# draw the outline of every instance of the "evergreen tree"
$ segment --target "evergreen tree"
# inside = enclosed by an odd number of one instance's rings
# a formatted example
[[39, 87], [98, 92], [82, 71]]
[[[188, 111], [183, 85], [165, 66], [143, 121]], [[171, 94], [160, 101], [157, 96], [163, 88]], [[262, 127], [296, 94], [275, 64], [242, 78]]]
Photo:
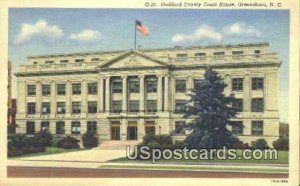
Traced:
[[230, 119], [235, 117], [237, 112], [236, 109], [232, 108], [231, 104], [237, 100], [232, 95], [227, 97], [224, 94], [224, 88], [227, 86], [217, 72], [211, 69], [212, 68], [207, 68], [204, 75], [205, 79], [199, 81], [195, 81], [194, 89], [192, 91], [190, 103], [192, 104], [187, 104], [183, 112], [186, 118], [193, 118], [193, 121], [190, 126], [190, 129], [192, 129], [192, 133], [186, 137], [186, 143], [189, 148], [196, 148], [198, 149], [203, 148], [207, 149], [218, 148], [223, 148], [223, 146], [230, 148], [236, 143], [238, 139], [228, 130], [226, 126], [231, 125]]

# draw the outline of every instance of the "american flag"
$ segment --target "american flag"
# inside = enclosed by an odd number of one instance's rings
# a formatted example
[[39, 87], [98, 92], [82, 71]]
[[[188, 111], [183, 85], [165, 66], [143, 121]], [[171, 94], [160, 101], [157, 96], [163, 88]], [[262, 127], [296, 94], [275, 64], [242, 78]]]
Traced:
[[147, 27], [144, 25], [138, 20], [136, 20], [136, 29], [140, 32], [147, 36], [149, 35], [149, 32], [148, 27]]

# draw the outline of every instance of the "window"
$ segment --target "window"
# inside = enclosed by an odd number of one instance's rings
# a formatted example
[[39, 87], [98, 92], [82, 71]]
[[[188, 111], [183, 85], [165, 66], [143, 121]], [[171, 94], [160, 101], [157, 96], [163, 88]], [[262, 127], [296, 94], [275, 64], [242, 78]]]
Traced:
[[42, 95], [45, 96], [49, 96], [50, 94], [50, 85], [42, 85]]
[[232, 107], [236, 109], [237, 112], [243, 112], [243, 99], [236, 99], [236, 101], [232, 103]]
[[261, 53], [261, 51], [259, 50], [255, 50], [254, 53], [255, 53], [255, 57], [259, 58]]
[[36, 95], [36, 86], [34, 85], [27, 85], [27, 94], [28, 96], [32, 96]]
[[43, 102], [42, 105], [42, 114], [50, 114], [51, 110], [50, 112], [50, 103], [48, 102]]
[[195, 58], [197, 59], [204, 60], [206, 58], [206, 54], [204, 53], [195, 53]]
[[152, 92], [157, 92], [157, 78], [147, 78], [146, 81], [146, 88], [147, 92], [151, 93]]
[[70, 61], [68, 60], [60, 60], [60, 63], [63, 64], [68, 63]]
[[252, 78], [252, 90], [263, 90], [264, 83], [264, 79], [262, 78]]
[[80, 134], [80, 129], [81, 131], [80, 126], [80, 122], [78, 121], [72, 121], [71, 126], [71, 133], [74, 134]]
[[31, 121], [30, 121], [26, 123], [26, 134], [29, 134], [30, 135], [35, 133], [35, 123]]
[[50, 123], [49, 121], [42, 121], [41, 124], [41, 131], [49, 131], [49, 127]]
[[89, 83], [88, 86], [88, 94], [97, 94], [97, 83]]
[[97, 113], [97, 102], [88, 102], [88, 113]]
[[91, 62], [95, 62], [99, 61], [99, 58], [93, 58], [92, 57]]
[[232, 133], [236, 135], [243, 135], [243, 130], [244, 126], [243, 128], [243, 122], [241, 121], [232, 121]]
[[263, 135], [263, 121], [252, 121], [251, 125], [252, 129], [251, 128], [252, 134], [252, 135], [256, 135], [260, 136], [258, 135]]
[[122, 81], [120, 80], [113, 80], [112, 85], [112, 92], [115, 93], [122, 93]]
[[157, 101], [155, 100], [147, 100], [147, 112], [157, 112]]
[[129, 101], [129, 112], [139, 112], [139, 101]]
[[81, 113], [81, 102], [73, 102], [72, 105], [72, 113], [75, 114]]
[[90, 133], [97, 134], [97, 122], [95, 121], [88, 121], [87, 124], [87, 132]]
[[55, 62], [53, 61], [45, 61], [45, 64], [53, 64]]
[[122, 102], [120, 101], [113, 101], [112, 104], [112, 111], [115, 113], [120, 113], [122, 110]]
[[140, 87], [139, 80], [137, 79], [130, 79], [129, 82], [129, 89], [131, 93], [139, 93]]
[[233, 78], [232, 81], [232, 90], [235, 91], [242, 91], [243, 89], [243, 78]]
[[35, 61], [35, 62], [32, 63], [35, 65], [37, 65], [39, 63]]
[[77, 95], [81, 94], [81, 84], [79, 83], [75, 83], [73, 84], [72, 85], [72, 93]]
[[65, 106], [65, 102], [57, 102], [57, 113], [60, 114], [65, 114], [66, 113]]
[[254, 112], [263, 112], [264, 108], [263, 98], [253, 98], [252, 101], [252, 107], [251, 111]]
[[244, 52], [242, 51], [233, 51], [232, 54], [232, 58], [235, 59], [239, 59], [243, 57]]
[[177, 54], [177, 60], [186, 60], [187, 58], [187, 54]]
[[149, 134], [155, 135], [155, 121], [151, 120], [149, 121], [145, 121], [145, 134], [147, 135], [151, 135]]
[[176, 92], [186, 92], [186, 80], [176, 80]]
[[186, 125], [185, 121], [175, 121], [175, 131], [174, 132], [178, 134], [185, 134], [185, 131]]
[[65, 122], [61, 121], [57, 121], [59, 122], [56, 122], [56, 134], [65, 134]]
[[175, 112], [180, 112], [184, 110], [185, 109], [186, 101], [187, 100], [175, 100]]
[[81, 63], [84, 62], [84, 59], [75, 59], [76, 64], [77, 63]]
[[35, 108], [36, 104], [34, 103], [27, 103], [27, 114], [35, 114]]
[[66, 95], [66, 85], [64, 84], [57, 84], [57, 95]]
[[214, 52], [213, 55], [214, 55], [214, 59], [219, 60], [220, 59], [224, 59], [224, 57], [225, 53], [223, 52]]

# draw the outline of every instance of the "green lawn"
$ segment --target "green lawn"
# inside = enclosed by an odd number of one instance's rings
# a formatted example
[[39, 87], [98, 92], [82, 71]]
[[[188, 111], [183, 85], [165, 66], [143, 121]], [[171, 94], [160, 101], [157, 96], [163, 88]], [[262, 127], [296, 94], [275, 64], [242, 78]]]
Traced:
[[[198, 159], [194, 160], [191, 159], [187, 160], [178, 160], [174, 159], [166, 160], [159, 160], [155, 162], [161, 164], [166, 164], [170, 163], [174, 164], [199, 164], [203, 162], [222, 163], [231, 163], [258, 164], [288, 164], [288, 151], [278, 151], [278, 159], [276, 160], [269, 160], [271, 159], [263, 160], [257, 160], [253, 159], [247, 160], [238, 159], [232, 160], [224, 159], [226, 160], [220, 160], [215, 158], [211, 160], [202, 160]], [[117, 163], [143, 163], [151, 163], [151, 160], [128, 160], [127, 157], [123, 157], [121, 158], [115, 159], [108, 162]], [[237, 156], [239, 156], [242, 154], [240, 149], [237, 152]]]
[[83, 148], [75, 149], [66, 149], [54, 147], [46, 147], [46, 151], [44, 152], [34, 153], [22, 155], [21, 156], [9, 157], [9, 159], [17, 158], [30, 157], [35, 156], [46, 155], [55, 154], [64, 153], [78, 151], [85, 150], [87, 150]]

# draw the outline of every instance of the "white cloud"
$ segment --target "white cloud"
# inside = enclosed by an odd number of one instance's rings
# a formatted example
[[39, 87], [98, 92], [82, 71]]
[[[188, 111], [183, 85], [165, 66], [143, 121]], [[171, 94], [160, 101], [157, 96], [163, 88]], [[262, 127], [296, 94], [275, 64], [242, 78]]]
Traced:
[[216, 41], [220, 41], [223, 37], [221, 33], [217, 32], [214, 28], [208, 25], [202, 25], [192, 32], [193, 33], [187, 34], [177, 34], [172, 37], [172, 42], [176, 42], [175, 43], [188, 41], [201, 40], [207, 39]]
[[102, 35], [99, 31], [95, 30], [87, 29], [79, 33], [72, 33], [69, 38], [72, 40], [81, 41], [91, 41], [100, 39], [102, 36]]
[[247, 23], [241, 22], [237, 22], [227, 26], [223, 29], [223, 32], [227, 35], [243, 35], [254, 36], [259, 37], [261, 34], [262, 33], [253, 26], [245, 24]]
[[59, 39], [63, 37], [63, 31], [59, 26], [55, 25], [50, 25], [44, 20], [39, 20], [34, 24], [30, 24], [24, 23], [22, 24], [20, 32], [15, 39], [13, 43], [17, 45], [23, 44], [31, 41], [35, 37], [37, 37], [49, 39], [53, 40], [54, 39]]

